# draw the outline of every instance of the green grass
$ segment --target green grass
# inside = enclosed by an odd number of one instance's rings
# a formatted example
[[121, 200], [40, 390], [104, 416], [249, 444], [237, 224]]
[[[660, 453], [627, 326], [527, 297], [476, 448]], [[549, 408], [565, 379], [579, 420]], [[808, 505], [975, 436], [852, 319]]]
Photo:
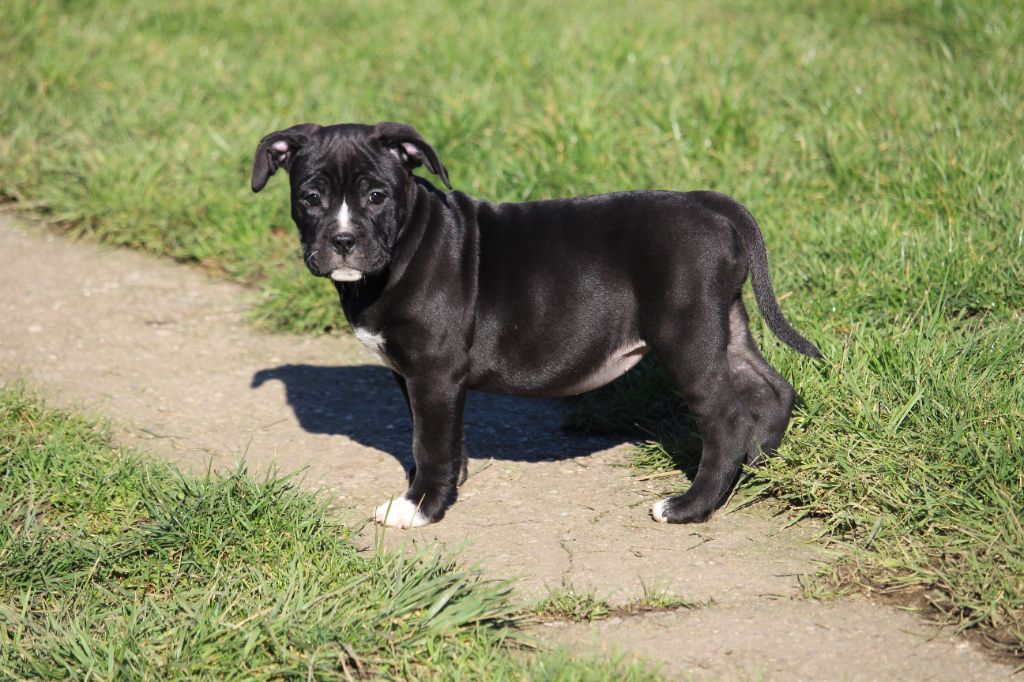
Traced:
[[[81, 233], [189, 261], [260, 289], [254, 316], [277, 329], [317, 332], [343, 324], [329, 283], [308, 278], [299, 261], [282, 177], [257, 197], [247, 189], [252, 153], [261, 135], [296, 122], [401, 120], [413, 123], [436, 146], [459, 190], [496, 200], [515, 200], [642, 187], [719, 189], [745, 201], [764, 227], [778, 292], [788, 317], [826, 352], [827, 361], [812, 363], [765, 339], [766, 355], [795, 385], [805, 401], [777, 458], [753, 476], [747, 490], [774, 494], [825, 520], [831, 538], [849, 548], [842, 574], [847, 585], [925, 588], [952, 621], [981, 629], [1019, 652], [1024, 648], [1022, 380], [1024, 292], [1024, 10], [1019, 1], [758, 2], [751, 0], [615, 3], [410, 3], [74, 2], [11, 0], [0, 6], [0, 193]], [[660, 409], [686, 422], [654, 368], [620, 387], [609, 405], [590, 398], [584, 422], [634, 423], [659, 392], [670, 396]], [[648, 427], [657, 442], [641, 451], [649, 465], [693, 457], [694, 443], [683, 429]]]
[[0, 677], [7, 679], [355, 679], [380, 678], [589, 680], [656, 679], [637, 664], [573, 659], [562, 652], [534, 651], [515, 628], [507, 583], [485, 580], [429, 548], [414, 554], [357, 551], [350, 529], [333, 520], [321, 499], [295, 490], [291, 478], [254, 480], [242, 470], [196, 479], [183, 476], [170, 466], [113, 449], [104, 427], [73, 414], [50, 410], [20, 389], [0, 389]]

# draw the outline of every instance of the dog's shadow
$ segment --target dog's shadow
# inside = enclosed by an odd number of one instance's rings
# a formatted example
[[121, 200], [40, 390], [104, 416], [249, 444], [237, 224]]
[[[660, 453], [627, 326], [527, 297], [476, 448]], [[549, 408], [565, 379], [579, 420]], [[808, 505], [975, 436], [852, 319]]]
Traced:
[[[291, 364], [261, 370], [254, 375], [251, 384], [254, 389], [272, 380], [281, 381], [285, 388], [287, 401], [303, 429], [310, 433], [346, 436], [362, 444], [390, 454], [407, 467], [411, 466], [411, 421], [406, 403], [390, 371], [380, 366], [323, 366]], [[471, 458], [491, 458], [515, 461], [536, 461], [571, 458], [590, 454], [630, 440], [626, 437], [590, 435], [564, 430], [565, 408], [559, 401], [470, 392], [467, 401], [464, 420], [467, 448]]]

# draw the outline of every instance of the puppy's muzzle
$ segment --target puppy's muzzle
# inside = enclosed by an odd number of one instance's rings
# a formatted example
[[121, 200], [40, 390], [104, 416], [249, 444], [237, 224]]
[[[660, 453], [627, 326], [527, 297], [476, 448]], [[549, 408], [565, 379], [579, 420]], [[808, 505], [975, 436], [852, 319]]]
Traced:
[[[343, 258], [352, 253], [356, 247], [356, 237], [352, 232], [344, 231], [336, 233], [329, 237], [328, 242], [333, 250]], [[332, 270], [328, 275], [333, 281], [346, 282], [356, 281], [362, 278], [363, 273], [357, 269], [343, 265]]]

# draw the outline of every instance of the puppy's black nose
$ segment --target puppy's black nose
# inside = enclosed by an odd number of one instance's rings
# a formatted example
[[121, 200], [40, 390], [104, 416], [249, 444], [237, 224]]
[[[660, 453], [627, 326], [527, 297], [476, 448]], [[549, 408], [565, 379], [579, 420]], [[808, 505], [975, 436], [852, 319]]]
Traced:
[[340, 254], [345, 255], [351, 252], [354, 248], [356, 240], [354, 235], [350, 232], [340, 232], [331, 236], [329, 240], [332, 247]]

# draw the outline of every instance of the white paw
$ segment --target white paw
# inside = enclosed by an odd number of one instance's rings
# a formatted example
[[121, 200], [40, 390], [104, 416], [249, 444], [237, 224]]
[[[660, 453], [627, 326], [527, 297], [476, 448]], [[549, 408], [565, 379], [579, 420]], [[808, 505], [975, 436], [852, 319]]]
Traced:
[[374, 520], [387, 526], [404, 529], [428, 525], [431, 521], [417, 509], [417, 505], [404, 497], [387, 501], [377, 507], [374, 514]]
[[665, 515], [665, 508], [667, 503], [670, 498], [666, 498], [655, 503], [651, 509], [651, 514], [655, 521], [663, 523], [668, 521]]

